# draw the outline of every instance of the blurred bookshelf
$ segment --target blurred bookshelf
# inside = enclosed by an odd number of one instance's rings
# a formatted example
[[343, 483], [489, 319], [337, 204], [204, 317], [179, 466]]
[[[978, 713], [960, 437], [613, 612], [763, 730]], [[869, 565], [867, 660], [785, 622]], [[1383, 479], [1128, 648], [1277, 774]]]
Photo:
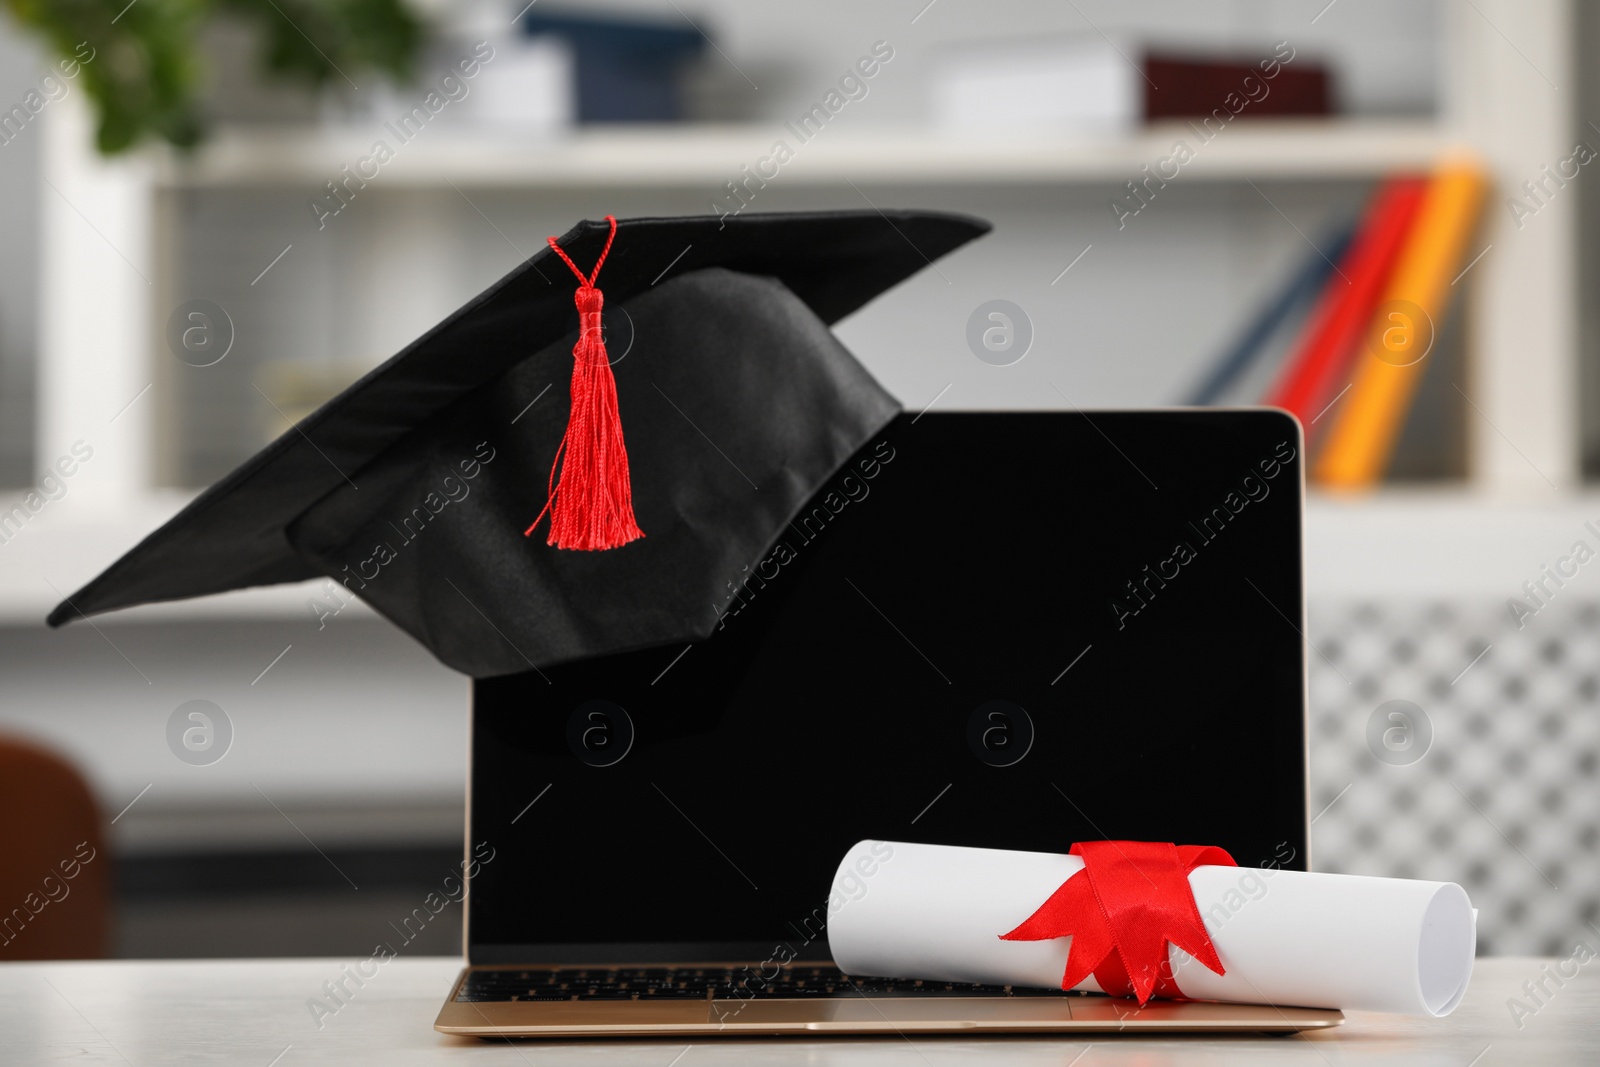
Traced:
[[[1416, 505], [1418, 539], [1449, 534], [1431, 526], [1441, 494], [1453, 501], [1450, 522], [1526, 500], [1581, 506], [1577, 283], [1588, 266], [1575, 245], [1583, 188], [1554, 199], [1523, 227], [1508, 220], [1503, 201], [1544, 165], [1566, 157], [1580, 128], [1578, 79], [1575, 46], [1595, 17], [1568, 4], [1450, 3], [1439, 5], [1443, 75], [1434, 117], [1250, 120], [1209, 141], [1126, 235], [1107, 225], [1106, 200], [1190, 133], [1188, 123], [1160, 122], [1111, 136], [956, 135], [909, 123], [829, 129], [801, 146], [750, 209], [891, 206], [946, 207], [995, 218], [996, 233], [842, 324], [840, 334], [907, 407], [920, 407], [953, 383], [944, 406], [1025, 407], [1063, 386], [1082, 407], [1169, 405], [1257, 294], [1332, 223], [1351, 214], [1377, 179], [1463, 150], [1481, 159], [1495, 180], [1473, 267], [1459, 279], [1453, 363], [1437, 382], [1442, 400], [1429, 454], [1395, 472], [1404, 478], [1363, 499], [1313, 499], [1314, 515], [1387, 514]], [[306, 205], [371, 149], [372, 132], [315, 119], [290, 126], [227, 126], [190, 158], [153, 150], [111, 164], [92, 156], [87, 118], [75, 97], [56, 106], [41, 151], [40, 168], [60, 195], [40, 199], [41, 311], [34, 455], [40, 468], [86, 437], [97, 449], [50, 522], [60, 536], [21, 537], [5, 551], [31, 557], [62, 588], [86, 578], [166, 514], [290, 425], [272, 409], [304, 410], [380, 361], [583, 215], [707, 213], [786, 130], [780, 121], [589, 127], [540, 137], [438, 127], [408, 143], [322, 232]], [[1037, 316], [1041, 349], [1005, 381], [964, 355], [949, 280], [967, 293], [1014, 295]], [[174, 310], [201, 296], [227, 308], [238, 334], [232, 355], [202, 375], [171, 357], [166, 332]], [[267, 591], [231, 601], [149, 609], [154, 613], [303, 611], [303, 594]], [[54, 594], [14, 566], [0, 574], [0, 613], [22, 619]], [[1518, 26], [1515, 50], [1493, 27]]]

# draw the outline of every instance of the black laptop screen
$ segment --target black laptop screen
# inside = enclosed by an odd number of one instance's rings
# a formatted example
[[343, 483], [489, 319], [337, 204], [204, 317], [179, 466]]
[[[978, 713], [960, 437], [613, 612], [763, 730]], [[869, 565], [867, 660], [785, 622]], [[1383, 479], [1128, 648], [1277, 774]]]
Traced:
[[1078, 839], [1119, 838], [1222, 845], [1243, 865], [1305, 866], [1306, 826], [1301, 563], [1301, 446], [1297, 424], [1282, 412], [1260, 411], [930, 414], [900, 417], [866, 446], [794, 522], [761, 565], [731, 579], [714, 636], [691, 646], [659, 647], [475, 683], [471, 831], [483, 857], [471, 887], [469, 953], [473, 963], [555, 961], [608, 944], [633, 957], [697, 946], [756, 951], [783, 941], [806, 956], [826, 953], [814, 923], [845, 849], [862, 837], [1060, 852]]

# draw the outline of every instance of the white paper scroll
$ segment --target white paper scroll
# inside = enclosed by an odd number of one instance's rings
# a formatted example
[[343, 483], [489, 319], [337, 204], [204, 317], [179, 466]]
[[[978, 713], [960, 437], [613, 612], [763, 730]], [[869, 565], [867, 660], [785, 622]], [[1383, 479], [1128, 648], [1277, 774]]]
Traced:
[[[1202, 865], [1188, 875], [1198, 908], [1227, 973], [1219, 976], [1180, 950], [1168, 946], [1178, 988], [1191, 999], [1395, 1012], [1438, 1017], [1452, 1012], [1465, 992], [1475, 954], [1475, 914], [1464, 890], [1451, 883]], [[848, 974], [1021, 986], [1060, 987], [1071, 938], [1031, 942], [999, 939], [1030, 916], [1083, 862], [1076, 856], [863, 840], [848, 851], [835, 876], [828, 933], [833, 959]], [[1078, 988], [1098, 990], [1092, 978]]]

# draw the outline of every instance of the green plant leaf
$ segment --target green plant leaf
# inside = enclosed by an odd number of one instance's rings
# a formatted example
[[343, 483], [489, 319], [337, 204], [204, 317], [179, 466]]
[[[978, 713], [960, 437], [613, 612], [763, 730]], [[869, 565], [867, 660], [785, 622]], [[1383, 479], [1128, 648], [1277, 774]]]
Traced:
[[262, 72], [316, 88], [338, 81], [354, 85], [374, 71], [397, 80], [409, 79], [424, 41], [424, 27], [402, 0], [132, 0], [0, 0], [18, 22], [42, 37], [54, 54], [59, 75], [80, 79], [98, 114], [97, 147], [107, 156], [122, 152], [154, 137], [184, 149], [199, 144], [205, 133], [198, 99], [207, 69], [200, 33], [219, 9], [243, 18], [261, 37]]

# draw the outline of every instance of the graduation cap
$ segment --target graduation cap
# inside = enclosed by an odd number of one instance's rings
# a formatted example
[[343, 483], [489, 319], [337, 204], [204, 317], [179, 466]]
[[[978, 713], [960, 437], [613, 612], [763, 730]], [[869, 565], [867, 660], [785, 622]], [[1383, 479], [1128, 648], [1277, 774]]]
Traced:
[[479, 678], [575, 659], [710, 636], [727, 587], [761, 559], [802, 505], [900, 409], [827, 327], [990, 227], [978, 219], [938, 213], [871, 211], [642, 219], [581, 223], [242, 464], [50, 613], [49, 625], [138, 604], [325, 577], [366, 602], [429, 648], [442, 662]]

